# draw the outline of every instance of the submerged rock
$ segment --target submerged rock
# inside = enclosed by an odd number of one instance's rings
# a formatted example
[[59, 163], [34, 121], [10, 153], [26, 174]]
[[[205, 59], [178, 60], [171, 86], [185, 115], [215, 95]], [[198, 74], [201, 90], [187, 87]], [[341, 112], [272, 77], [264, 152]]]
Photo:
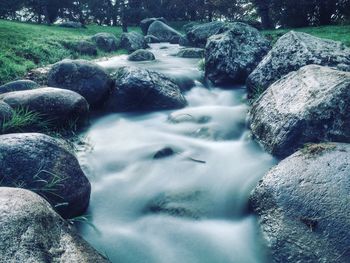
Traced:
[[156, 37], [162, 42], [169, 42], [175, 37], [179, 38], [178, 39], [182, 37], [181, 33], [180, 33], [174, 29], [164, 23], [160, 21], [154, 21], [150, 26], [148, 30], [148, 35], [152, 35]]
[[24, 133], [20, 134], [0, 135], [0, 180], [2, 186], [17, 187], [28, 189], [38, 193], [51, 203], [51, 204], [59, 214], [66, 218], [70, 218], [80, 215], [85, 212], [88, 206], [89, 202], [91, 187], [89, 182], [81, 169], [78, 161], [74, 155], [64, 147], [66, 145], [61, 141], [43, 134], [35, 133]]
[[97, 33], [90, 39], [95, 42], [98, 48], [106, 52], [110, 52], [115, 51], [119, 48], [120, 42], [118, 38], [117, 40], [117, 37], [110, 33]]
[[155, 60], [155, 58], [154, 54], [150, 51], [142, 49], [141, 49], [139, 50], [138, 50], [129, 55], [128, 58], [129, 61], [151, 61]]
[[349, 262], [350, 226], [349, 186], [350, 162], [350, 144], [328, 144], [310, 145], [284, 160], [264, 177], [250, 197], [252, 207], [259, 217], [259, 221], [264, 238], [272, 256], [272, 262], [281, 263], [288, 262], [292, 263], [303, 262], [307, 263], [322, 262]]
[[123, 67], [114, 74], [115, 88], [106, 104], [106, 110], [119, 112], [132, 111], [143, 111], [160, 110], [181, 108], [187, 105], [186, 100], [179, 88], [171, 79], [159, 73], [141, 68], [131, 67]]
[[[26, 110], [37, 113], [39, 114], [41, 121], [47, 122], [48, 126], [60, 127], [67, 127], [73, 123], [78, 126], [84, 124], [88, 116], [89, 106], [86, 100], [79, 94], [73, 91], [46, 87], [48, 88], [40, 88], [32, 90], [19, 91], [7, 93], [0, 95], [0, 99], [4, 101], [14, 109], [19, 110]], [[30, 129], [32, 127], [26, 127]]]
[[184, 58], [203, 58], [204, 56], [204, 49], [198, 48], [184, 48], [186, 49], [181, 49], [177, 54], [176, 56]]
[[48, 76], [48, 84], [52, 87], [56, 87], [77, 92], [86, 99], [92, 108], [97, 108], [101, 106], [110, 92], [112, 82], [109, 76], [103, 68], [92, 62], [84, 60], [64, 60], [53, 65]]
[[35, 82], [30, 80], [19, 80], [11, 82], [10, 82], [0, 86], [0, 94], [6, 93], [14, 91], [30, 90], [33, 89], [40, 87], [38, 86], [40, 85]]
[[247, 86], [250, 97], [253, 97], [256, 92], [260, 94], [265, 90], [273, 83], [290, 72], [297, 70], [306, 65], [314, 64], [338, 68], [339, 70], [350, 71], [350, 49], [343, 44], [342, 43], [318, 38], [304, 33], [291, 31], [280, 38], [265, 58], [250, 75], [247, 81]]
[[39, 196], [32, 192], [22, 189], [0, 187], [0, 213], [1, 217], [0, 224], [1, 233], [0, 238], [0, 254], [1, 262], [26, 262], [30, 263], [45, 262], [49, 262], [64, 263], [68, 262], [75, 263], [105, 263], [109, 262], [96, 251], [85, 241], [80, 237], [70, 225], [54, 212], [48, 203]]
[[130, 32], [128, 33], [123, 33], [121, 36], [121, 38], [120, 47], [127, 50], [130, 53], [140, 49], [144, 49], [148, 47], [148, 46], [143, 36], [143, 35], [140, 34], [136, 32]]
[[156, 152], [156, 153], [153, 157], [153, 159], [163, 159], [174, 155], [175, 153], [175, 152], [172, 148], [168, 147], [166, 147], [162, 149]]
[[263, 94], [253, 105], [250, 115], [251, 128], [254, 135], [265, 147], [272, 154], [283, 157], [287, 156], [295, 151], [304, 144], [309, 142], [332, 141], [350, 142], [350, 72], [344, 72], [325, 67], [314, 65], [309, 65], [289, 74], [269, 87]]
[[257, 29], [242, 23], [230, 23], [230, 29], [223, 34], [215, 35], [209, 38], [205, 50], [205, 72], [207, 77], [215, 84], [238, 84], [245, 83], [248, 76], [255, 68], [267, 53], [270, 49], [270, 43]]
[[147, 35], [148, 30], [151, 24], [156, 21], [160, 21], [165, 24], [167, 24], [167, 22], [165, 18], [161, 17], [157, 18], [148, 18], [144, 19], [140, 22], [140, 26], [142, 31], [144, 35]]

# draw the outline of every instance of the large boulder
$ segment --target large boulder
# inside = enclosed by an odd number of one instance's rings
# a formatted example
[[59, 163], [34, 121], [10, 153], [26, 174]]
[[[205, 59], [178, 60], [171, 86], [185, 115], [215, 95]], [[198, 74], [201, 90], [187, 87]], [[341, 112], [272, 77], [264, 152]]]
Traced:
[[18, 91], [34, 89], [39, 87], [39, 83], [38, 85], [36, 82], [29, 80], [18, 80], [16, 81], [10, 82], [0, 86], [0, 94], [1, 94], [14, 91]]
[[47, 87], [48, 88], [40, 88], [32, 90], [19, 91], [7, 93], [0, 95], [0, 99], [12, 107], [12, 108], [20, 111], [24, 109], [29, 111], [38, 113], [41, 120], [47, 122], [50, 127], [68, 127], [73, 123], [78, 126], [84, 124], [88, 116], [89, 110], [89, 106], [86, 100], [82, 96], [75, 92], [67, 90]]
[[245, 83], [248, 76], [255, 68], [267, 53], [270, 49], [270, 43], [257, 29], [245, 24], [239, 22], [230, 24], [230, 29], [224, 33], [210, 37], [208, 40], [205, 51], [205, 72], [207, 77], [215, 84], [228, 84]]
[[250, 75], [247, 80], [247, 86], [250, 97], [254, 97], [256, 93], [260, 93], [268, 88], [271, 84], [292, 71], [297, 70], [306, 65], [313, 64], [332, 67], [337, 67], [339, 70], [350, 71], [350, 49], [343, 44], [342, 43], [318, 38], [305, 33], [291, 31], [280, 38], [269, 53], [267, 55]]
[[190, 45], [194, 47], [199, 47], [204, 48], [206, 45], [208, 38], [214, 35], [220, 34], [228, 30], [229, 28], [229, 24], [224, 22], [218, 21], [213, 21], [215, 22], [206, 23], [198, 25], [195, 25], [189, 28], [186, 34], [188, 40]]
[[350, 144], [315, 144], [307, 147], [284, 160], [276, 167], [271, 170], [262, 180], [253, 192], [250, 199], [251, 206], [258, 215], [263, 236], [270, 251], [272, 258], [270, 262], [277, 263], [312, 263], [319, 262], [326, 263], [330, 262], [334, 263], [349, 262], [350, 226], [350, 208], [349, 204], [350, 182], [349, 178], [350, 170]]
[[92, 36], [91, 40], [95, 42], [98, 48], [106, 52], [110, 52], [115, 51], [117, 50], [120, 44], [120, 42], [117, 38], [117, 37], [110, 33], [98, 33], [93, 36]]
[[77, 92], [86, 99], [92, 108], [98, 108], [103, 103], [111, 89], [111, 85], [112, 83], [109, 76], [103, 68], [94, 63], [84, 60], [64, 60], [53, 65], [49, 72], [48, 79], [48, 85], [52, 87], [56, 87]]
[[185, 49], [181, 49], [176, 55], [176, 56], [184, 58], [203, 58], [204, 56], [204, 49], [198, 48], [183, 48]]
[[141, 49], [142, 50], [138, 50], [129, 55], [128, 58], [129, 61], [151, 61], [155, 60], [155, 57], [153, 53], [147, 50]]
[[0, 187], [0, 213], [1, 217], [0, 224], [0, 256], [1, 262], [12, 262], [41, 263], [45, 262], [66, 263], [105, 263], [109, 262], [96, 251], [85, 241], [79, 236], [73, 228], [56, 213], [52, 209], [46, 201], [34, 193], [23, 189]]
[[140, 49], [144, 49], [148, 47], [148, 45], [145, 40], [143, 35], [140, 34], [136, 32], [130, 32], [128, 33], [123, 33], [121, 36], [121, 38], [120, 47], [127, 50], [130, 53]]
[[167, 24], [167, 20], [166, 22], [165, 18], [161, 17], [159, 18], [148, 18], [144, 19], [140, 22], [140, 26], [142, 31], [144, 35], [147, 35], [148, 30], [151, 24], [156, 21], [160, 21], [166, 24]]
[[324, 141], [335, 141], [350, 142], [350, 73], [316, 65], [308, 65], [295, 72], [289, 74], [269, 87], [253, 105], [250, 114], [250, 125], [254, 135], [265, 147], [272, 154], [283, 157], [287, 156], [295, 151], [306, 143]]
[[88, 180], [81, 169], [78, 161], [64, 142], [46, 135], [37, 133], [27, 133], [15, 134], [0, 135], [0, 181], [2, 186], [26, 188], [33, 191], [41, 195], [47, 199], [59, 214], [66, 218], [70, 218], [80, 215], [85, 212], [88, 206], [89, 202], [91, 187]]
[[4, 122], [5, 122], [11, 119], [13, 115], [13, 109], [6, 103], [2, 101], [0, 101], [0, 131], [2, 131]]
[[159, 73], [141, 68], [131, 67], [123, 67], [116, 72], [114, 76], [115, 82], [115, 89], [111, 95], [109, 100], [106, 105], [106, 110], [115, 112], [138, 111], [144, 111], [161, 110], [181, 108], [187, 105], [186, 100], [182, 94], [177, 84], [167, 77]]
[[59, 24], [60, 27], [71, 28], [81, 28], [83, 27], [82, 23], [78, 22], [70, 21], [66, 21]]
[[182, 36], [181, 33], [180, 33], [174, 29], [164, 23], [160, 21], [154, 21], [150, 26], [148, 30], [148, 35], [152, 35], [156, 37], [162, 42], [169, 42], [175, 37], [177, 37], [179, 40]]
[[147, 43], [149, 44], [154, 43], [158, 43], [162, 42], [156, 37], [151, 35], [146, 35], [144, 38], [146, 42]]

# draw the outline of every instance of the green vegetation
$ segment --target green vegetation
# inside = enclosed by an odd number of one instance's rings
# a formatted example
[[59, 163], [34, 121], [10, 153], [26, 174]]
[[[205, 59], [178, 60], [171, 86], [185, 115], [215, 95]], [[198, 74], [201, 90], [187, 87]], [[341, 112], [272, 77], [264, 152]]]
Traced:
[[[93, 57], [82, 56], [74, 51], [66, 48], [64, 44], [70, 41], [73, 42], [86, 39], [95, 34], [101, 32], [107, 32], [115, 34], [117, 36], [121, 35], [122, 31], [121, 27], [103, 27], [95, 25], [91, 25], [86, 28], [78, 29], [63, 28], [56, 26], [37, 25], [0, 20], [0, 37], [2, 40], [0, 43], [0, 85], [22, 77], [31, 69], [51, 64], [66, 58], [82, 58], [89, 59]], [[117, 52], [111, 53], [98, 52], [98, 57], [107, 56], [125, 53], [125, 50], [118, 50]], [[130, 30], [138, 30], [135, 27]]]
[[350, 25], [345, 25], [341, 26], [329, 26], [315, 27], [311, 27], [292, 29], [270, 30], [263, 31], [263, 33], [266, 37], [274, 42], [276, 42], [279, 37], [288, 32], [291, 30], [293, 30], [310, 34], [317, 37], [333, 40], [342, 42], [349, 47], [350, 47]]

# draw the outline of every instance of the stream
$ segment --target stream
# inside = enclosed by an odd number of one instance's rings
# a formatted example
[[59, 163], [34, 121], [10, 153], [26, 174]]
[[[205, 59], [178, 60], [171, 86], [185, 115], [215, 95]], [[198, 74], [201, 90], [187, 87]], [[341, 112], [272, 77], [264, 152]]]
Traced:
[[[248, 195], [265, 173], [276, 163], [275, 159], [261, 149], [251, 138], [246, 123], [248, 107], [245, 99], [246, 95], [244, 87], [237, 86], [232, 89], [212, 87], [203, 80], [203, 74], [198, 68], [199, 59], [186, 59], [173, 56], [181, 48], [177, 45], [163, 44], [152, 44], [151, 51], [156, 55], [156, 61], [148, 62], [129, 62], [126, 56], [119, 56], [98, 62], [110, 72], [121, 66], [132, 65], [148, 68], [175, 78], [181, 81], [195, 80], [195, 87], [185, 93], [189, 104], [186, 109], [148, 113], [111, 114], [95, 120], [85, 134], [90, 146], [90, 151], [80, 152], [78, 157], [92, 185], [92, 191], [89, 211], [89, 224], [85, 223], [79, 225], [79, 231], [84, 238], [112, 262], [129, 263], [258, 263], [269, 262], [261, 242], [255, 217], [247, 212]], [[165, 158], [154, 158], [157, 152], [167, 147], [163, 152]]]

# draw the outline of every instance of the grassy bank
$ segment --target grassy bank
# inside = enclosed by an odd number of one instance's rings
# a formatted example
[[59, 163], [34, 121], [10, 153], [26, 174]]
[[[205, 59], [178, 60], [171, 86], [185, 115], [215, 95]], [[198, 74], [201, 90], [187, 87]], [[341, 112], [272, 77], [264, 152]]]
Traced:
[[[72, 50], [65, 48], [65, 43], [70, 42], [87, 39], [94, 34], [101, 32], [109, 32], [119, 36], [122, 32], [121, 28], [117, 27], [104, 27], [93, 25], [89, 26], [85, 29], [76, 29], [62, 28], [55, 26], [38, 25], [21, 23], [0, 20], [0, 85], [13, 80], [23, 77], [28, 70], [39, 67], [59, 61], [65, 58], [81, 58], [81, 55]], [[99, 50], [98, 57], [108, 55]], [[111, 55], [125, 52], [126, 51], [120, 50], [114, 53], [107, 53]], [[134, 27], [129, 30], [139, 30]], [[92, 58], [84, 56], [83, 58]]]
[[263, 31], [263, 34], [268, 38], [274, 42], [280, 37], [291, 30], [293, 30], [307, 33], [317, 37], [343, 42], [345, 44], [349, 47], [350, 47], [350, 25], [346, 25], [342, 26], [333, 26], [313, 27], [303, 28], [291, 29], [275, 30]]

